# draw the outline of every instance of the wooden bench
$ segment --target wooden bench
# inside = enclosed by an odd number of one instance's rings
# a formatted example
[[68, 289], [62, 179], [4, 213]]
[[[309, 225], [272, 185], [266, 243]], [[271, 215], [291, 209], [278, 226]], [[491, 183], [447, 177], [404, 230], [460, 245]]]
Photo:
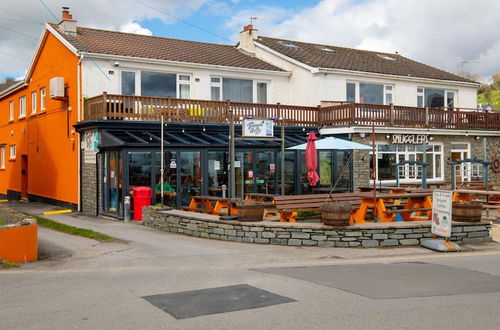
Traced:
[[[331, 201], [328, 194], [313, 194], [309, 195], [301, 195], [279, 196], [275, 196], [274, 199], [277, 211], [280, 213], [280, 222], [295, 222], [298, 212], [309, 212], [320, 211], [322, 205], [327, 201]], [[361, 203], [361, 198], [355, 193], [341, 193], [337, 194], [332, 194], [334, 202], [349, 202], [356, 209]]]

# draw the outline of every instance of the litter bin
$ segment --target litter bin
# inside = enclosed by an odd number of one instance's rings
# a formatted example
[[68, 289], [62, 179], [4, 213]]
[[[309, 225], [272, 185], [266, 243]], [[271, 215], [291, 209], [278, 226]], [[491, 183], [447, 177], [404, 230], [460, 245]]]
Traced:
[[152, 190], [150, 187], [143, 187], [139, 186], [141, 187], [137, 187], [132, 190], [132, 195], [134, 199], [134, 220], [139, 221], [143, 220], [142, 219], [142, 208], [145, 206], [151, 206]]

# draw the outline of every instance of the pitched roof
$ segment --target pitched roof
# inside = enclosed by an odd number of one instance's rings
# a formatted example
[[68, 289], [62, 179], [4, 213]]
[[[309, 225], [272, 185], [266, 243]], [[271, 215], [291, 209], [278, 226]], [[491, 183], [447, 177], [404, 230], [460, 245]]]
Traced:
[[97, 54], [103, 54], [124, 56], [180, 62], [212, 65], [283, 72], [283, 70], [259, 59], [251, 56], [231, 45], [214, 44], [182, 40], [162, 37], [150, 36], [96, 29], [81, 27], [77, 27], [77, 35], [71, 35], [66, 33], [56, 24], [51, 23], [50, 26], [79, 51]]
[[415, 61], [397, 54], [392, 54], [369, 51], [325, 45], [286, 40], [260, 36], [256, 42], [311, 67], [318, 68], [336, 69], [376, 73], [409, 77], [414, 77], [463, 82], [474, 83], [476, 82], [456, 75]]

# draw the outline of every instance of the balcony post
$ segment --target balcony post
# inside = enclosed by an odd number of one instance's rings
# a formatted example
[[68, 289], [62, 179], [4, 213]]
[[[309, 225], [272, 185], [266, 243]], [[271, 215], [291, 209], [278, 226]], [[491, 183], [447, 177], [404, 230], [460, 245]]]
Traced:
[[485, 128], [488, 129], [489, 127], [489, 117], [488, 115], [489, 111], [487, 110], [485, 110], [484, 120], [485, 122]]
[[169, 95], [167, 98], [167, 121], [171, 121], [172, 119], [172, 113], [171, 98]]
[[425, 127], [429, 127], [429, 108], [427, 105], [425, 108]]
[[316, 122], [318, 126], [323, 126], [324, 124], [323, 112], [321, 110], [321, 105], [317, 105], [316, 111], [317, 115], [316, 118]]
[[351, 103], [351, 114], [350, 116], [351, 118], [350, 122], [351, 120], [351, 125], [354, 125], [356, 121], [355, 114], [355, 109], [356, 111], [355, 106], [356, 106], [355, 103]]
[[101, 111], [101, 115], [99, 119], [107, 119], [107, 107], [108, 103], [107, 98], [108, 100], [107, 93], [108, 92], [103, 92], [102, 96], [103, 98], [102, 106]]
[[390, 126], [394, 126], [394, 122], [395, 118], [394, 119], [395, 111], [394, 104], [392, 103], [390, 103], [390, 110], [389, 114], [390, 118], [389, 117], [390, 121]]

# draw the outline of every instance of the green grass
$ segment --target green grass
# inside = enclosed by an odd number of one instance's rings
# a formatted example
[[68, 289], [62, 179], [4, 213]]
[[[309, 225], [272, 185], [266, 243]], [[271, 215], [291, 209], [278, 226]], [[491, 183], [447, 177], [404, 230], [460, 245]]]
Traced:
[[83, 237], [103, 242], [114, 242], [119, 240], [113, 237], [88, 229], [80, 228], [68, 225], [61, 223], [42, 217], [36, 216], [37, 222], [40, 226], [54, 230], [69, 234]]
[[[500, 90], [492, 90], [479, 94], [478, 97], [477, 102], [483, 104], [489, 104], [491, 103], [495, 109], [500, 109]], [[488, 92], [490, 96], [490, 100], [488, 100], [487, 95]]]
[[0, 269], [7, 268], [12, 268], [19, 267], [18, 263], [10, 262], [0, 258]]
[[5, 223], [1, 218], [0, 221], [0, 226], [3, 226]]

